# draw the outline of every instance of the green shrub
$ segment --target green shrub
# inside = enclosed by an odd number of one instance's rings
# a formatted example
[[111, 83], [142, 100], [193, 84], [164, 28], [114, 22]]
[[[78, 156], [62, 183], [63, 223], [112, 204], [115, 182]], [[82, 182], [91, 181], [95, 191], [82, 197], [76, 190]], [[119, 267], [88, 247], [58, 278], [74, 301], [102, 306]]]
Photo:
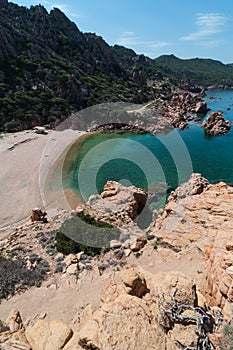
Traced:
[[155, 236], [149, 232], [151, 232], [152, 231], [148, 231], [147, 233], [146, 231], [146, 239], [149, 241], [155, 238]]
[[110, 240], [118, 240], [120, 235], [120, 230], [116, 228], [110, 224], [100, 221], [96, 220], [89, 215], [82, 215], [70, 218], [64, 222], [59, 230], [56, 235], [56, 247], [58, 251], [66, 255], [71, 253], [75, 254], [83, 250], [86, 254], [93, 256], [99, 254], [103, 248], [110, 248]]
[[156, 250], [157, 250], [160, 244], [159, 241], [157, 241], [153, 244], [153, 248]]
[[42, 280], [45, 279], [45, 273], [44, 273], [38, 269], [32, 270], [27, 269], [25, 265], [25, 261], [21, 260], [8, 260], [0, 255], [0, 300], [7, 297], [7, 296], [15, 294], [17, 292], [25, 290], [27, 287], [37, 285], [35, 286], [39, 286]]
[[66, 255], [71, 254], [76, 254], [79, 252], [84, 251], [85, 253], [86, 254], [91, 255], [95, 255], [100, 254], [101, 250], [101, 248], [95, 248], [86, 246], [80, 243], [78, 243], [69, 238], [62, 233], [63, 232], [58, 231], [56, 235], [56, 246], [58, 251]]

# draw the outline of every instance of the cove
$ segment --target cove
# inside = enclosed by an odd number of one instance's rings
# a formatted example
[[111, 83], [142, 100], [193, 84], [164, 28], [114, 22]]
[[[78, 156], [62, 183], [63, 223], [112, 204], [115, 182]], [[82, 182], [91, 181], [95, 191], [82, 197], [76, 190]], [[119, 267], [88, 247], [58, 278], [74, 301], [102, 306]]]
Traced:
[[[150, 202], [151, 209], [160, 208], [165, 205], [168, 193], [187, 180], [194, 171], [200, 173], [212, 183], [223, 181], [233, 186], [233, 127], [228, 134], [219, 136], [212, 136], [206, 133], [201, 127], [202, 119], [198, 122], [190, 122], [188, 129], [182, 131], [175, 129], [165, 135], [154, 136], [147, 134], [142, 135], [125, 133], [115, 133], [105, 134], [97, 133], [85, 135], [72, 146], [68, 153], [63, 166], [63, 188], [71, 189], [85, 202], [91, 194], [100, 193], [103, 189], [104, 184], [109, 180], [117, 181], [127, 186], [134, 185], [152, 193], [157, 193]], [[215, 90], [208, 91], [205, 99], [211, 111], [222, 110], [225, 118], [233, 122], [233, 90]], [[167, 183], [168, 191], [164, 188]]]

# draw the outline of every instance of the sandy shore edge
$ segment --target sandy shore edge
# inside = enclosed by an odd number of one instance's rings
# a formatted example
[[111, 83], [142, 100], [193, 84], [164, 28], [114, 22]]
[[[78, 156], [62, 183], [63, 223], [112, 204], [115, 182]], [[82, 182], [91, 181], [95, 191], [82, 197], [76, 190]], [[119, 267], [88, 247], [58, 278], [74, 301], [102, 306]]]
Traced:
[[[36, 134], [31, 130], [24, 131], [12, 134], [3, 135], [0, 139], [0, 161], [1, 165], [0, 172], [0, 238], [10, 229], [25, 222], [29, 219], [30, 213], [32, 208], [37, 207], [44, 208], [43, 195], [44, 190], [42, 187], [48, 174], [54, 171], [60, 157], [71, 144], [86, 132], [68, 129], [63, 131], [55, 131], [49, 130], [47, 134]], [[52, 203], [52, 207], [56, 208], [56, 203]]]

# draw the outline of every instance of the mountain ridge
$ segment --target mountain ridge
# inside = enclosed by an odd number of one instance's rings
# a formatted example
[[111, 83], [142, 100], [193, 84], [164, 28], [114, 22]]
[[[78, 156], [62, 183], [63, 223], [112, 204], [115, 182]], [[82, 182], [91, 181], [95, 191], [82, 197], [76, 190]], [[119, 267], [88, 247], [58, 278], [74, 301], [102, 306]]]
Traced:
[[205, 71], [210, 66], [208, 61], [198, 61], [198, 67], [185, 61], [173, 56], [162, 56], [156, 59], [137, 54], [132, 50], [119, 45], [110, 46], [102, 37], [92, 33], [82, 33], [75, 23], [71, 21], [60, 9], [54, 8], [49, 12], [41, 5], [32, 6], [28, 8], [4, 0], [0, 0], [1, 11], [0, 16], [0, 131], [16, 131], [30, 128], [36, 125], [50, 124], [51, 125], [77, 111], [92, 105], [104, 102], [117, 102], [144, 103], [164, 95], [167, 99], [175, 91], [177, 86], [187, 89], [188, 83], [200, 85], [205, 87], [216, 83], [231, 86], [233, 79], [233, 65], [227, 65], [222, 64], [216, 77], [215, 62], [212, 69], [207, 75]]
[[213, 84], [232, 85], [233, 77], [233, 64], [225, 64], [220, 61], [209, 58], [199, 58], [183, 59], [179, 58], [172, 54], [170, 55], [162, 55], [155, 59], [156, 64], [165, 72], [170, 76], [176, 77], [179, 79], [187, 80], [188, 79], [192, 80], [195, 84], [207, 86]]

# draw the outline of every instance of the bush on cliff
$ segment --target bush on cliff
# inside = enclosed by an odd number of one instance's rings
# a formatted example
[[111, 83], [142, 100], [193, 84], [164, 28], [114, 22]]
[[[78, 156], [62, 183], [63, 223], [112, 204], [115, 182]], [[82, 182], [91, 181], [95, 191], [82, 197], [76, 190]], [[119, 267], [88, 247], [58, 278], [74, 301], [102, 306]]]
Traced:
[[39, 286], [41, 282], [45, 277], [44, 273], [38, 269], [32, 270], [27, 269], [25, 265], [25, 261], [21, 260], [9, 260], [2, 256], [0, 256], [0, 300], [7, 297], [7, 296], [12, 295], [17, 291], [17, 292], [25, 290], [27, 287], [37, 285], [35, 286]]
[[75, 254], [83, 250], [86, 254], [93, 256], [99, 254], [103, 248], [110, 248], [110, 241], [113, 240], [119, 239], [120, 234], [120, 230], [110, 224], [100, 221], [96, 220], [89, 215], [81, 215], [79, 216], [70, 218], [64, 222], [61, 226], [60, 230], [56, 233], [56, 247], [58, 251], [66, 255], [71, 253]]

